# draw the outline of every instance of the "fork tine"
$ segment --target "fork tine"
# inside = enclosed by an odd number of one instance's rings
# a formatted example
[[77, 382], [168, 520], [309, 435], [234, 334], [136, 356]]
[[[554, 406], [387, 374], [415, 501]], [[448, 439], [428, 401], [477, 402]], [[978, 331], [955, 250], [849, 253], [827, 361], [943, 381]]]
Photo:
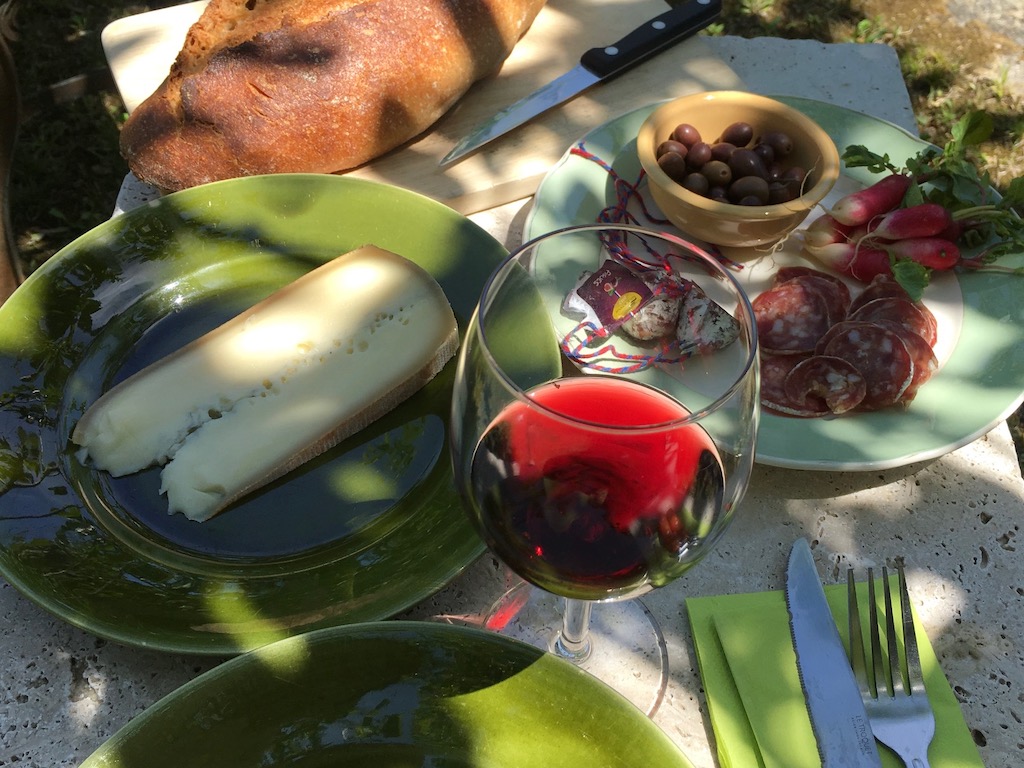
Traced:
[[887, 645], [887, 656], [889, 664], [888, 676], [889, 690], [889, 695], [894, 696], [899, 693], [906, 693], [901, 665], [895, 626], [896, 622], [888, 571], [884, 565], [882, 571], [882, 576], [884, 592], [885, 618], [886, 624], [885, 628]]
[[861, 627], [859, 606], [853, 568], [849, 567], [847, 574], [848, 602], [849, 655], [854, 674], [862, 693], [870, 693], [862, 631]]
[[869, 622], [870, 640], [872, 666], [872, 686], [873, 692], [876, 697], [881, 694], [882, 685], [884, 680], [891, 691], [891, 681], [888, 681], [883, 663], [879, 633], [879, 626], [876, 593], [873, 568], [868, 567]]
[[925, 692], [915, 629], [903, 563], [898, 563], [898, 572], [902, 618], [908, 683], [912, 694], [919, 694]]

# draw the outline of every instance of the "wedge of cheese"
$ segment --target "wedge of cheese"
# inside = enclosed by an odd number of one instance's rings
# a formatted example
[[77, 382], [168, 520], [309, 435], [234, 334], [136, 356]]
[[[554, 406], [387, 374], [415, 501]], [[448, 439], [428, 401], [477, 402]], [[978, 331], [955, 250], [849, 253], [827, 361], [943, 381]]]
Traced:
[[439, 372], [456, 351], [459, 343], [456, 321], [444, 292], [429, 273], [405, 258], [373, 246], [364, 246], [319, 267], [202, 337], [125, 380], [98, 399], [76, 425], [71, 440], [81, 447], [78, 457], [117, 477], [157, 464], [163, 464], [161, 492], [167, 494], [169, 513], [181, 512], [193, 520], [205, 521], [234, 501], [300, 465], [370, 424], [421, 388]]

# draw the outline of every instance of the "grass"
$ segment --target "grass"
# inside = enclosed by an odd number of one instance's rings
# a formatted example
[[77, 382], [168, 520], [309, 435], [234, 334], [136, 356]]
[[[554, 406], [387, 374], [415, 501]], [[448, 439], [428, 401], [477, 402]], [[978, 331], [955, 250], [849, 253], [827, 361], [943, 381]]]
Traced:
[[[69, 102], [54, 104], [47, 87], [79, 74], [94, 74], [103, 85], [105, 61], [99, 36], [106, 23], [127, 15], [176, 4], [178, 0], [153, 0], [144, 3], [113, 0], [8, 0], [16, 5], [14, 26], [19, 38], [12, 44], [26, 110], [13, 163], [11, 186], [11, 216], [24, 269], [29, 274], [65, 244], [108, 218], [127, 168], [117, 151], [117, 134], [126, 114], [111, 83]], [[997, 53], [1014, 45], [994, 31], [975, 24], [960, 26], [935, 0], [724, 0], [723, 18], [709, 33], [747, 37], [772, 36], [835, 42], [883, 43], [895, 48], [923, 139], [942, 144], [948, 139], [950, 126], [968, 110], [982, 109], [991, 115], [995, 131], [976, 159], [990, 173], [998, 190], [1024, 173], [1024, 96], [1010, 92]], [[1024, 456], [1021, 421], [1016, 415], [1009, 424]]]

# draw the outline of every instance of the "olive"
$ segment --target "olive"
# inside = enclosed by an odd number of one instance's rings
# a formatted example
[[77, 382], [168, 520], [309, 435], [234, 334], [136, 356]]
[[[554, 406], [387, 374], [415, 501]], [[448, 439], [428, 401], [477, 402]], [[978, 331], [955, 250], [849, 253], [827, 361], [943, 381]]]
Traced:
[[797, 196], [793, 187], [789, 184], [776, 181], [769, 184], [768, 203], [773, 205], [788, 202], [792, 200]]
[[738, 148], [734, 145], [727, 142], [719, 142], [711, 146], [712, 152], [712, 159], [727, 162], [732, 153]]
[[728, 164], [719, 160], [711, 160], [702, 167], [701, 172], [707, 179], [711, 187], [718, 186], [725, 187], [731, 183], [733, 178], [733, 174]]
[[669, 139], [661, 143], [656, 150], [655, 155], [658, 157], [669, 152], [674, 152], [684, 157], [687, 155], [688, 147], [680, 142]]
[[709, 180], [701, 172], [691, 172], [680, 182], [683, 187], [688, 190], [702, 196], [707, 196], [710, 188]]
[[764, 203], [756, 196], [750, 195], [752, 196], [747, 196], [738, 201], [737, 205], [748, 206], [760, 206]]
[[721, 141], [730, 143], [737, 147], [745, 147], [749, 145], [753, 137], [754, 129], [749, 123], [740, 121], [733, 123], [724, 129], [721, 136]]
[[769, 195], [769, 183], [759, 176], [745, 176], [734, 181], [728, 188], [728, 198], [731, 202], [743, 204], [750, 204], [741, 202], [746, 198], [755, 197], [758, 201], [757, 205], [763, 205], [767, 203]]
[[690, 146], [686, 160], [691, 169], [701, 169], [711, 158], [711, 146], [701, 140]]
[[660, 168], [673, 180], [678, 182], [684, 178], [689, 172], [686, 159], [677, 153], [673, 152], [667, 152], [659, 157], [657, 162]]
[[766, 180], [768, 173], [761, 159], [753, 150], [745, 149], [737, 149], [732, 155], [729, 160], [729, 165], [732, 171], [734, 178], [739, 178], [747, 176], [756, 176]]
[[760, 141], [772, 147], [776, 159], [787, 157], [793, 150], [793, 143], [788, 134], [780, 131], [767, 132]]
[[693, 126], [686, 123], [682, 123], [675, 128], [670, 138], [683, 144], [689, 148], [702, 140], [699, 131]]
[[791, 166], [782, 173], [781, 180], [787, 182], [794, 182], [799, 186], [803, 184], [807, 175], [805, 169], [799, 166]]
[[774, 151], [770, 145], [760, 142], [754, 146], [753, 150], [762, 160], [766, 167], [771, 167], [774, 162]]
[[711, 199], [720, 202], [728, 202], [726, 194], [726, 187], [711, 187], [707, 196]]

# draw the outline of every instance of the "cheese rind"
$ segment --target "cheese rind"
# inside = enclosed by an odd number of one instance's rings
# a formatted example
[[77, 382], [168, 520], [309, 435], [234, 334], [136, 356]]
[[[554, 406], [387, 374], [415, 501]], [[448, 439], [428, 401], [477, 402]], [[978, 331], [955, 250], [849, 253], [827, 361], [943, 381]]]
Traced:
[[83, 447], [81, 456], [116, 477], [163, 463], [161, 492], [167, 493], [169, 510], [204, 521], [235, 500], [306, 462], [371, 423], [422, 387], [442, 369], [458, 348], [457, 323], [442, 289], [426, 271], [401, 256], [366, 245], [323, 265], [207, 334], [119, 384], [90, 407], [74, 429], [72, 440]]

